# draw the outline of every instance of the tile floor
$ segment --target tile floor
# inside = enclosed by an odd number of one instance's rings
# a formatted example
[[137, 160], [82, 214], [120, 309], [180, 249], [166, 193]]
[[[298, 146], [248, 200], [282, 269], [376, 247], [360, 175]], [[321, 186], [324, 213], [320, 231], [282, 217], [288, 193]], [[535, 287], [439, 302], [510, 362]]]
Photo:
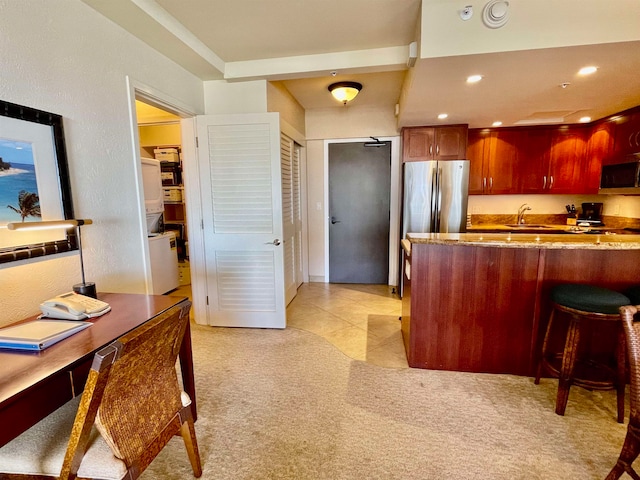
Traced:
[[[299, 288], [296, 296], [287, 308], [287, 326], [307, 330], [324, 338], [333, 344], [347, 356], [381, 366], [395, 368], [408, 368], [400, 327], [401, 301], [390, 286], [382, 285], [306, 283]], [[190, 286], [182, 286], [170, 294], [190, 296]]]

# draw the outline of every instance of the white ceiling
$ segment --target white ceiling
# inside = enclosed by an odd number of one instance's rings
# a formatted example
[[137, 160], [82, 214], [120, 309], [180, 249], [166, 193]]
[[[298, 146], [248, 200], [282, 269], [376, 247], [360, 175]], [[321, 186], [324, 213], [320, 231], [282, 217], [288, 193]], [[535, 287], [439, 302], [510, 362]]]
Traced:
[[[82, 0], [203, 80], [223, 79], [237, 81], [260, 78], [281, 82], [305, 109], [344, 108], [329, 95], [326, 87], [334, 81], [353, 80], [363, 84], [363, 90], [351, 105], [393, 107], [400, 103], [399, 126], [437, 124], [437, 114], [445, 112], [450, 115], [443, 123], [466, 123], [473, 127], [486, 127], [498, 119], [506, 126], [522, 124], [573, 123], [586, 114], [594, 120], [640, 104], [640, 9], [637, 0], [617, 0], [617, 10], [611, 8], [612, 3], [593, 0], [510, 0], [511, 17], [504, 29], [490, 30], [479, 19], [486, 0], [474, 5], [474, 17], [466, 23], [459, 16], [459, 10], [473, 1], [430, 0]], [[428, 38], [428, 44], [413, 68], [406, 67], [410, 42], [424, 46], [426, 35], [437, 31], [438, 38]], [[576, 70], [586, 65], [597, 65], [598, 73], [588, 77], [579, 77]], [[479, 84], [467, 85], [464, 79], [474, 72], [485, 76]], [[502, 39], [502, 46], [482, 48], [482, 38]], [[563, 9], [576, 21], [554, 24], [553, 12], [562, 19]], [[533, 23], [553, 27], [551, 34]], [[527, 33], [524, 21], [534, 25]], [[467, 43], [462, 48], [456, 45], [460, 39]], [[570, 11], [574, 5], [587, 11]], [[436, 53], [449, 47], [450, 52]]]

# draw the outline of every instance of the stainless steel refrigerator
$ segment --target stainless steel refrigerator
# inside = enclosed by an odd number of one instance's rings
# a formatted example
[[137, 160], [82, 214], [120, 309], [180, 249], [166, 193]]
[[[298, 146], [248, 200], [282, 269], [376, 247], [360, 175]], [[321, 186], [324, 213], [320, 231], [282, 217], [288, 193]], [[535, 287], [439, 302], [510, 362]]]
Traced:
[[404, 163], [404, 184], [403, 223], [402, 238], [405, 238], [407, 233], [457, 233], [466, 231], [466, 220], [468, 200], [469, 168], [469, 160], [455, 160], [453, 161], [438, 161], [408, 162]]

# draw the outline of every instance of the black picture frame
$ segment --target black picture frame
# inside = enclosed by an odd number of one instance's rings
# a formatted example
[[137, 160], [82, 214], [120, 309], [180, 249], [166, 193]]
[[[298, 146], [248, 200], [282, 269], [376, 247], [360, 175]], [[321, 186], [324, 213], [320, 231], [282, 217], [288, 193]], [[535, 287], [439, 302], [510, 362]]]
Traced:
[[[73, 206], [62, 116], [60, 115], [0, 100], [0, 116], [50, 126], [56, 166], [58, 176], [57, 180], [63, 216], [60, 220], [68, 220], [74, 218]], [[65, 239], [32, 244], [0, 248], [0, 265], [12, 262], [77, 250], [78, 244], [75, 229], [67, 230]]]

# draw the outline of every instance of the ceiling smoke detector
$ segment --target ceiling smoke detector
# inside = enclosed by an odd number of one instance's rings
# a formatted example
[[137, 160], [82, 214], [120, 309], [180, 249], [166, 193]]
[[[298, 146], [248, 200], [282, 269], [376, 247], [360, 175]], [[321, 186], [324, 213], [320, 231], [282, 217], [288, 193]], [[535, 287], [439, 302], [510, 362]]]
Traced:
[[492, 0], [485, 5], [482, 14], [482, 19], [484, 24], [489, 28], [497, 29], [505, 25], [509, 18], [509, 3], [504, 0]]
[[466, 5], [460, 12], [459, 10], [459, 15], [462, 20], [465, 21], [469, 20], [473, 15], [473, 9], [472, 5]]

